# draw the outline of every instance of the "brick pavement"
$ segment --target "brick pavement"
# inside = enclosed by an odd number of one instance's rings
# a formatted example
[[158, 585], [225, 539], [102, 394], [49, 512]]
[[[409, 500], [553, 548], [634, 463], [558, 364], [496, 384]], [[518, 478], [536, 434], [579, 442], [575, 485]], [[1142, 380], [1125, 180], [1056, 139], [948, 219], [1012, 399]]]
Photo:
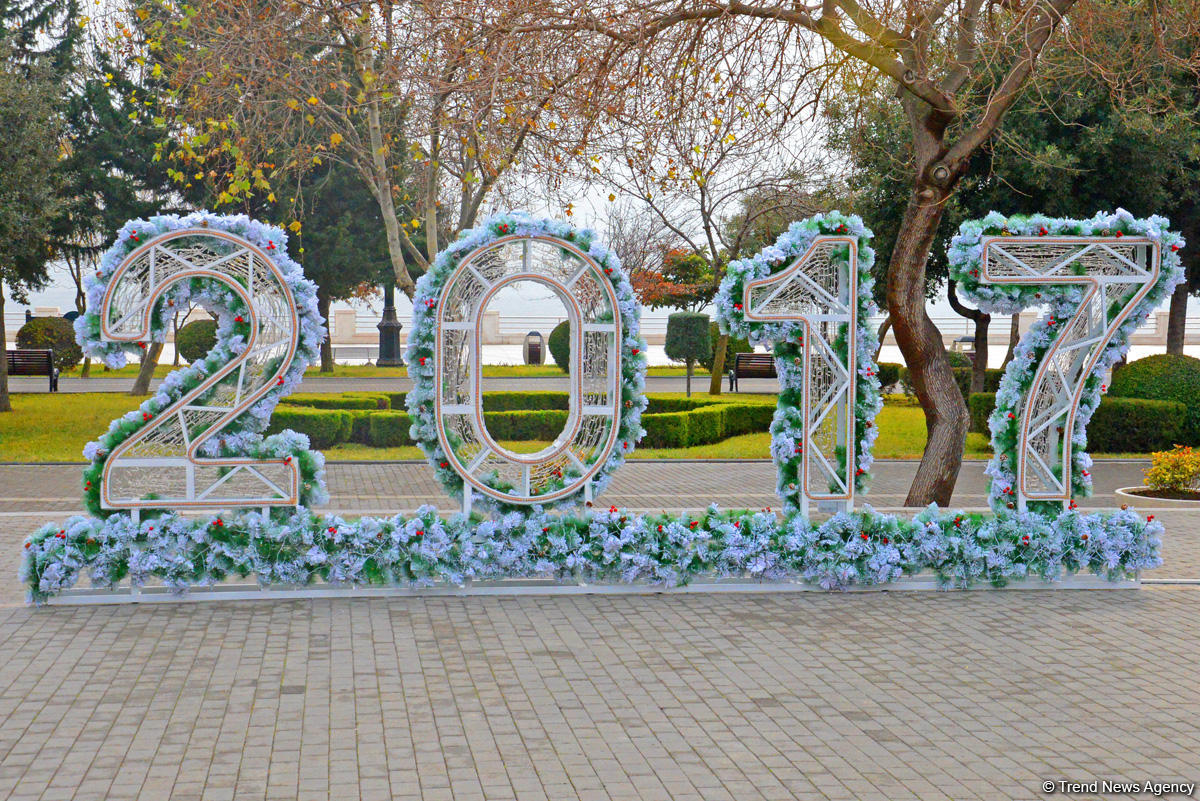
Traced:
[[[1198, 780], [1200, 684], [1195, 681], [1200, 642], [1194, 622], [1200, 587], [1146, 587], [1137, 591], [919, 593], [696, 596], [339, 599], [129, 607], [25, 608], [15, 575], [21, 537], [45, 516], [28, 514], [75, 493], [78, 467], [0, 467], [0, 798], [22, 799], [538, 799], [954, 799], [1042, 798], [1043, 779]], [[336, 505], [355, 506], [430, 493], [416, 465], [333, 465], [329, 475]], [[626, 466], [609, 494], [634, 500], [657, 470], [654, 492], [680, 492], [736, 471], [769, 494], [770, 464]], [[1200, 513], [1167, 511], [1166, 569], [1157, 573], [1200, 579]], [[876, 490], [897, 490], [906, 474], [885, 464]], [[1137, 465], [1098, 467], [1100, 480], [1120, 483]]]
[[1157, 588], [1138, 591], [926, 594], [326, 600], [133, 608], [0, 608], [0, 797], [19, 799], [532, 799], [959, 799], [1038, 798], [1044, 778], [1196, 779], [1200, 732], [1192, 720], [1200, 702], [1195, 670], [1200, 647], [1193, 625], [1197, 589]]

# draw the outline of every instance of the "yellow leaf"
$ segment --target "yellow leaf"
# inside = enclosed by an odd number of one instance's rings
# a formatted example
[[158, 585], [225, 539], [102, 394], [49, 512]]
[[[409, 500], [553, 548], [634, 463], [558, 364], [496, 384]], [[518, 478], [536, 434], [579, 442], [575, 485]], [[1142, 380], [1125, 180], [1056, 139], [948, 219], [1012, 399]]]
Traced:
[[335, 147], [340, 144], [343, 140], [343, 136], [339, 133], [335, 132], [330, 137], [331, 141], [331, 145]]
[[268, 194], [267, 198], [268, 202], [272, 203], [276, 202], [276, 197], [273, 192]]
[[310, 96], [307, 101], [308, 104], [313, 106], [318, 105], [319, 101], [315, 96]]
[[608, 197], [609, 202], [614, 202], [616, 199], [616, 195], [611, 193]]
[[302, 226], [299, 220], [295, 220], [288, 225], [288, 229], [296, 233], [300, 232]]

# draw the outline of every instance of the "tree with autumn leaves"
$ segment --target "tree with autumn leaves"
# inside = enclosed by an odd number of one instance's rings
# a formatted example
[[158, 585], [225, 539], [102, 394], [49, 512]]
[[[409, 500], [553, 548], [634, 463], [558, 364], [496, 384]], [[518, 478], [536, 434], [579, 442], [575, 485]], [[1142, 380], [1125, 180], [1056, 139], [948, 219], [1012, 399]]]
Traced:
[[301, 206], [302, 176], [330, 161], [345, 165], [363, 182], [378, 205], [396, 285], [411, 297], [415, 289], [409, 265], [422, 272], [446, 241], [473, 225], [491, 197], [501, 191], [517, 206], [528, 188], [512, 175], [517, 163], [552, 162], [575, 117], [564, 110], [578, 102], [579, 84], [574, 80], [587, 63], [554, 44], [568, 35], [548, 31], [535, 46], [500, 27], [495, 5], [481, 0], [405, 0], [350, 4], [321, 0], [282, 0], [250, 5], [222, 0], [148, 0], [133, 10], [147, 53], [170, 84], [172, 125], [179, 145], [170, 155], [174, 177], [182, 187], [197, 179], [215, 183], [218, 207], [256, 193]]

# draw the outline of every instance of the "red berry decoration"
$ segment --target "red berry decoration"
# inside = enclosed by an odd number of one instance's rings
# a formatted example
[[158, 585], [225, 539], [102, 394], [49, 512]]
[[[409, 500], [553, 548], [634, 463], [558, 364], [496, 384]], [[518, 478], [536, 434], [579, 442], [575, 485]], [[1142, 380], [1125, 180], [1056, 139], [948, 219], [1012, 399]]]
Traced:
[[631, 352], [633, 356], [634, 355], [638, 355], [641, 349], [637, 348], [632, 348]]

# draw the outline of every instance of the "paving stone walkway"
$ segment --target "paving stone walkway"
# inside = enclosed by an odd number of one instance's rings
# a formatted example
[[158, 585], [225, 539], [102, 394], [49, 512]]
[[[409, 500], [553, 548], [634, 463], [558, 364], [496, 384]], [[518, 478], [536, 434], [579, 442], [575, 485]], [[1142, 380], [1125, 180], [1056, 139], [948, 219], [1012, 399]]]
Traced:
[[[78, 466], [0, 465], [0, 799], [174, 799], [679, 800], [826, 799], [1041, 799], [1044, 780], [1200, 781], [1198, 586], [1144, 586], [1141, 590], [684, 596], [334, 599], [124, 607], [25, 608], [16, 575], [20, 541], [37, 523], [77, 511]], [[603, 499], [629, 506], [679, 506], [712, 491], [740, 506], [774, 504], [770, 463], [630, 463]], [[331, 464], [332, 508], [389, 511], [427, 501], [448, 505], [421, 464]], [[1168, 527], [1161, 578], [1200, 579], [1200, 513], [1156, 510]], [[899, 504], [912, 464], [882, 463], [873, 493], [879, 506]], [[1140, 463], [1098, 464], [1098, 502], [1112, 506], [1111, 487], [1138, 483]], [[967, 466], [955, 501], [972, 506], [982, 501], [982, 463]]]

